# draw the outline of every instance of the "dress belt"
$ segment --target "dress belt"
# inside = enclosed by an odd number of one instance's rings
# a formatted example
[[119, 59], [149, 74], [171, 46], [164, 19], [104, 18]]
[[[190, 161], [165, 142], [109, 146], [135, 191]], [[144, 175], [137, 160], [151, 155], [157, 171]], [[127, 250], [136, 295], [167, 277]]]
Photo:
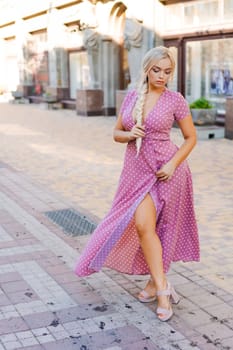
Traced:
[[170, 138], [165, 136], [164, 137], [148, 136], [146, 135], [143, 140], [146, 141], [170, 141]]

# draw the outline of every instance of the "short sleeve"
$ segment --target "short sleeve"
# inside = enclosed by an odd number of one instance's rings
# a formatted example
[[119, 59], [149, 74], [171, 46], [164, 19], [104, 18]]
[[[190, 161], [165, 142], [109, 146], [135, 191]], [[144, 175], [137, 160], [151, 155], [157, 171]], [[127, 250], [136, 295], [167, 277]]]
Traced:
[[182, 120], [183, 119], [191, 114], [188, 103], [187, 102], [184, 98], [180, 93], [177, 93], [175, 106], [174, 117], [176, 121]]
[[136, 94], [136, 90], [130, 90], [126, 95], [124, 98], [119, 111], [119, 115], [123, 115], [124, 111], [126, 111], [131, 103], [133, 98], [134, 98]]

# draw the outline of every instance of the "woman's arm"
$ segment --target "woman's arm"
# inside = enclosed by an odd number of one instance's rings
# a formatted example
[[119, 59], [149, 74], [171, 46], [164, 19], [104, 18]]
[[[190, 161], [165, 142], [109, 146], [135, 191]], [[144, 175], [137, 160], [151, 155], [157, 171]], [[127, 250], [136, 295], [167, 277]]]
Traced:
[[115, 125], [113, 132], [113, 139], [117, 142], [123, 143], [127, 143], [130, 141], [134, 140], [139, 137], [145, 137], [144, 126], [142, 126], [134, 125], [132, 129], [130, 131], [126, 131], [123, 126], [122, 123], [122, 117], [120, 114]]
[[196, 130], [193, 123], [192, 116], [190, 115], [186, 117], [185, 118], [178, 121], [177, 122], [180, 128], [184, 138], [184, 142], [183, 143], [172, 159], [172, 161], [176, 167], [184, 160], [185, 160], [192, 150], [196, 144], [197, 140]]
[[170, 161], [165, 164], [156, 174], [159, 180], [167, 180], [171, 178], [175, 170], [188, 156], [194, 147], [197, 141], [196, 130], [193, 123], [192, 116], [190, 115], [178, 121], [177, 122], [180, 128], [184, 138], [184, 142], [183, 143], [179, 149]]

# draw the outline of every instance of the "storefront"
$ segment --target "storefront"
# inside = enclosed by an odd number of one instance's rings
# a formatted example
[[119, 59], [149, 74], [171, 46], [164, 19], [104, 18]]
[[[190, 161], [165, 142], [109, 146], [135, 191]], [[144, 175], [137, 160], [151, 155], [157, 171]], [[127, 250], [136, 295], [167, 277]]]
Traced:
[[233, 0], [147, 0], [147, 8], [145, 12], [142, 1], [126, 0], [84, 1], [78, 0], [55, 0], [49, 4], [45, 1], [37, 3], [38, 8], [25, 3], [21, 19], [14, 15], [15, 1], [5, 2], [4, 13], [0, 22], [0, 39], [7, 49], [0, 56], [0, 62], [7, 62], [5, 72], [10, 71], [12, 79], [2, 78], [1, 85], [5, 82], [5, 89], [9, 90], [16, 89], [17, 83], [25, 87], [33, 87], [33, 93], [42, 94], [47, 91], [61, 99], [76, 99], [76, 90], [81, 89], [102, 89], [104, 97], [104, 113], [114, 114], [116, 105], [116, 91], [133, 87], [137, 79], [141, 60], [147, 50], [154, 46], [163, 44], [173, 48], [177, 63], [177, 68], [170, 88], [182, 92], [189, 102], [203, 96], [211, 100], [220, 109], [224, 108], [226, 97], [233, 95]]
[[[205, 1], [193, 1], [167, 6], [166, 7], [165, 23], [164, 38], [165, 45], [169, 47], [174, 47], [177, 57], [177, 90], [182, 92], [190, 103], [200, 97], [205, 97], [213, 103], [219, 109], [224, 109], [227, 96], [233, 96], [233, 25], [232, 21], [233, 13], [233, 0], [207, 0]], [[166, 21], [168, 14], [171, 21]], [[174, 25], [179, 22], [179, 27]]]

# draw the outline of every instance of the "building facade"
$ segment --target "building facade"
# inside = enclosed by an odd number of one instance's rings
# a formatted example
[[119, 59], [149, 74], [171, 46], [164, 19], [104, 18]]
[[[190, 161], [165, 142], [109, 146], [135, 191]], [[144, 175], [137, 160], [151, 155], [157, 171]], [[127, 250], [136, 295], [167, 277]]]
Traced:
[[116, 91], [121, 91], [133, 87], [137, 79], [141, 60], [146, 51], [154, 46], [162, 44], [172, 48], [177, 62], [175, 77], [170, 88], [182, 92], [190, 102], [204, 95], [220, 108], [224, 108], [227, 96], [233, 95], [233, 0], [149, 0], [145, 1], [139, 0], [42, 0], [34, 2], [29, 0], [20, 1], [14, 0], [0, 0], [0, 91], [21, 91], [24, 96], [50, 94], [61, 100], [76, 100], [78, 90], [101, 90], [103, 94], [103, 114], [108, 115], [115, 114], [116, 100]]

